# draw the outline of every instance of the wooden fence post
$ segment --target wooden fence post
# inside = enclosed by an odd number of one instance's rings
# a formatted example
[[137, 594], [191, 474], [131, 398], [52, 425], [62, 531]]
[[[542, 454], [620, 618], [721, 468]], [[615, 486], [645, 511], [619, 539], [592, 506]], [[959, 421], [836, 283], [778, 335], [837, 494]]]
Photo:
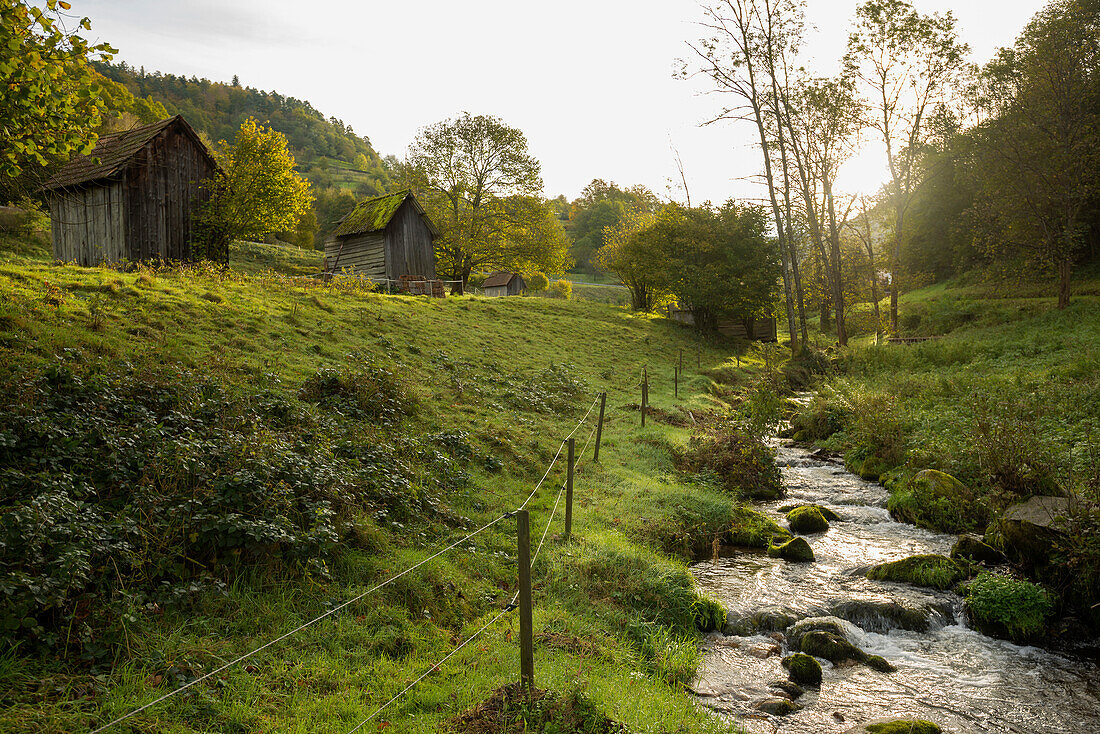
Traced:
[[678, 397], [679, 367], [674, 363], [674, 395], [677, 399]]
[[527, 510], [516, 511], [517, 524], [519, 591], [521, 683], [529, 699], [534, 691], [534, 672], [531, 583], [529, 514]]
[[648, 377], [647, 368], [643, 368], [643, 380], [641, 392], [641, 425], [644, 429], [646, 421], [646, 412], [648, 397]]
[[571, 537], [573, 495], [574, 475], [575, 453], [575, 438], [568, 438], [568, 457], [566, 491], [565, 524], [564, 538], [567, 540]]
[[599, 454], [601, 443], [607, 392], [605, 391], [601, 393], [600, 402], [600, 409], [596, 435], [593, 462], [598, 464], [599, 460]]

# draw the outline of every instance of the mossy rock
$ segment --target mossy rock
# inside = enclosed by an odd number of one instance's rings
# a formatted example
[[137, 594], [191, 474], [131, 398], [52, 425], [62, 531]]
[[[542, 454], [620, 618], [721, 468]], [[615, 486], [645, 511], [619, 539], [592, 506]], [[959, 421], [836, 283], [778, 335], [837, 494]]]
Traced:
[[1006, 560], [1004, 554], [986, 543], [978, 536], [970, 534], [959, 535], [950, 552], [950, 558], [994, 565], [1002, 563]]
[[888, 462], [876, 456], [868, 456], [866, 458], [855, 460], [850, 463], [846, 460], [845, 465], [850, 471], [866, 481], [876, 482], [892, 468]]
[[768, 714], [776, 716], [781, 716], [789, 714], [801, 709], [803, 707], [787, 698], [777, 697], [766, 699], [757, 703], [754, 707], [755, 710]]
[[890, 481], [888, 488], [891, 494], [888, 503], [889, 514], [897, 520], [940, 532], [957, 533], [968, 532], [985, 526], [988, 521], [988, 510], [968, 487], [950, 475], [937, 470], [927, 469], [919, 472], [907, 480]]
[[864, 662], [867, 657], [865, 653], [842, 636], [823, 631], [812, 631], [802, 637], [800, 643], [800, 651], [811, 656], [825, 659], [835, 664], [849, 660]]
[[928, 632], [931, 626], [931, 617], [937, 612], [944, 618], [951, 618], [951, 603], [945, 603], [941, 606], [931, 604], [913, 607], [907, 606], [894, 600], [853, 599], [835, 601], [829, 608], [830, 615], [846, 620], [867, 631], [884, 632], [894, 629], [901, 629], [919, 632]]
[[935, 723], [924, 720], [895, 720], [866, 725], [864, 730], [870, 734], [942, 734], [942, 728]]
[[968, 571], [958, 562], [946, 556], [935, 554], [927, 554], [908, 557], [904, 559], [875, 566], [867, 573], [867, 577], [873, 580], [901, 582], [944, 590], [949, 589], [968, 577]]
[[732, 513], [731, 526], [724, 539], [727, 544], [744, 547], [767, 548], [774, 537], [783, 537], [790, 538], [791, 534], [770, 517], [747, 506], [742, 505], [734, 508]]
[[817, 686], [821, 684], [822, 676], [821, 666], [812, 656], [802, 653], [795, 653], [782, 659], [782, 664], [789, 672], [790, 679], [795, 683], [801, 686]]
[[869, 655], [864, 658], [863, 663], [874, 670], [885, 673], [893, 672], [896, 671], [896, 667], [882, 657], [877, 655]]
[[769, 632], [783, 631], [796, 622], [797, 618], [786, 610], [773, 608], [756, 611], [750, 615], [735, 617], [733, 611], [728, 614], [724, 631], [725, 635], [749, 636]]
[[807, 443], [813, 440], [813, 436], [809, 431], [805, 430], [799, 430], [793, 434], [793, 441], [800, 443]]
[[791, 510], [786, 516], [792, 531], [799, 533], [813, 533], [825, 531], [829, 528], [829, 522], [819, 508], [812, 506], [803, 506]]
[[780, 558], [792, 562], [812, 562], [816, 560], [809, 543], [803, 537], [796, 537], [792, 539], [785, 539], [782, 535], [772, 539], [766, 553], [771, 557]]
[[837, 636], [846, 638], [848, 631], [846, 622], [836, 617], [808, 617], [791, 624], [786, 630], [787, 640], [791, 649], [796, 650], [800, 649], [802, 637], [811, 632], [818, 631], [828, 632]]

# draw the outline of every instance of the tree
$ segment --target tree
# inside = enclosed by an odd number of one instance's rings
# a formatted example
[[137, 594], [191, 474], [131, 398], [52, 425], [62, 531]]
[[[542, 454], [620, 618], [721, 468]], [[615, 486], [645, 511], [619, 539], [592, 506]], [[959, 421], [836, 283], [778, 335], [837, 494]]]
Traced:
[[752, 319], [764, 315], [775, 301], [781, 266], [778, 242], [768, 236], [768, 215], [762, 207], [738, 204], [732, 201], [717, 210], [708, 206], [685, 208], [672, 203], [658, 213], [653, 223], [633, 236], [641, 248], [650, 252], [654, 278], [658, 289], [674, 295], [681, 304], [691, 309], [696, 326], [701, 330], [714, 331], [722, 318]]
[[658, 253], [647, 247], [647, 243], [636, 236], [654, 223], [654, 215], [642, 209], [632, 209], [623, 216], [615, 227], [605, 227], [602, 247], [597, 251], [595, 261], [600, 270], [616, 277], [630, 292], [632, 309], [636, 311], [651, 311], [662, 293], [658, 284], [657, 272], [661, 267], [658, 261]]
[[570, 264], [567, 243], [558, 217], [550, 204], [541, 198], [542, 185], [539, 162], [529, 155], [524, 133], [491, 116], [475, 116], [466, 113], [421, 129], [410, 149], [406, 176], [420, 195], [441, 233], [436, 242], [437, 269], [443, 276], [459, 281], [455, 291], [462, 293], [468, 278], [476, 270], [490, 269], [564, 271]]
[[[699, 61], [699, 72], [710, 78], [717, 93], [730, 96], [732, 100], [714, 120], [749, 120], [755, 124], [763, 157], [764, 171], [781, 258], [786, 310], [792, 354], [800, 352], [798, 315], [804, 311], [796, 306], [801, 285], [797, 281], [789, 230], [790, 221], [789, 188], [786, 184], [786, 150], [779, 105], [780, 73], [786, 67], [782, 56], [799, 43], [803, 26], [801, 7], [795, 0], [721, 0], [704, 9], [706, 20], [701, 24], [713, 34], [689, 46]], [[780, 160], [778, 176], [772, 163], [775, 158]]]
[[198, 219], [199, 243], [204, 250], [201, 254], [210, 259], [223, 260], [227, 258], [229, 242], [233, 240], [260, 239], [267, 233], [297, 230], [300, 222], [311, 210], [313, 199], [309, 182], [297, 174], [294, 158], [288, 150], [286, 137], [277, 131], [262, 126], [253, 118], [248, 118], [241, 126], [231, 145], [221, 141], [218, 160], [224, 174], [215, 181], [211, 199]]
[[920, 15], [907, 0], [867, 0], [857, 8], [855, 30], [850, 34], [845, 62], [848, 72], [861, 82], [867, 95], [869, 108], [868, 123], [878, 131], [884, 142], [891, 179], [889, 185], [894, 210], [893, 239], [890, 255], [891, 328], [897, 332], [897, 311], [901, 274], [899, 266], [907, 212], [921, 183], [922, 168], [918, 164], [927, 118], [937, 104], [949, 98], [964, 69], [964, 57], [970, 48], [957, 40], [954, 17], [951, 13]]
[[981, 187], [973, 209], [984, 226], [983, 238], [991, 252], [1055, 268], [1058, 274], [1058, 308], [1068, 307], [1073, 262], [1086, 247], [1089, 209], [1100, 204], [1100, 4], [1094, 0], [1056, 0], [1036, 16], [1025, 29], [1013, 49], [1004, 49], [982, 72], [997, 115], [977, 129], [976, 174]]
[[88, 31], [92, 27], [88, 18], [81, 18], [75, 30], [67, 30], [60, 12], [71, 8], [68, 2], [47, 0], [44, 10], [18, 0], [0, 0], [0, 201], [10, 200], [34, 188], [44, 176], [44, 169], [77, 153], [90, 153], [96, 142], [95, 130], [100, 122], [100, 90], [88, 61], [91, 54], [108, 60], [116, 51], [104, 42], [92, 46], [78, 31]]

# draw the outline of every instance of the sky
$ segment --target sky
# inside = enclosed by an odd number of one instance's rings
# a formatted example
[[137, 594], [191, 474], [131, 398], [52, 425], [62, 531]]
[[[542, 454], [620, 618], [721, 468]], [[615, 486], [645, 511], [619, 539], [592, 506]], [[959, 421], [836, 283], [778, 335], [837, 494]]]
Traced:
[[[719, 111], [719, 99], [707, 93], [704, 81], [673, 79], [676, 59], [688, 57], [687, 41], [701, 37], [702, 7], [693, 0], [561, 0], [555, 3], [489, 0], [349, 1], [225, 0], [72, 0], [72, 12], [90, 17], [93, 37], [119, 48], [117, 59], [146, 69], [227, 82], [236, 74], [244, 85], [307, 100], [326, 116], [339, 118], [369, 139], [380, 154], [402, 156], [420, 128], [465, 112], [494, 115], [526, 133], [530, 151], [541, 162], [546, 195], [573, 198], [595, 177], [627, 186], [641, 183], [660, 195], [684, 200], [673, 149], [680, 154], [692, 202], [762, 198], [758, 175], [762, 163], [751, 124], [726, 122], [703, 125]], [[912, 0], [920, 12], [952, 10], [975, 63], [987, 61], [998, 47], [1009, 45], [1043, 3], [1038, 0]], [[835, 72], [858, 0], [807, 0], [806, 66], [821, 75]], [[887, 174], [880, 144], [869, 136], [862, 151], [841, 171], [840, 189], [853, 192], [874, 192]]]

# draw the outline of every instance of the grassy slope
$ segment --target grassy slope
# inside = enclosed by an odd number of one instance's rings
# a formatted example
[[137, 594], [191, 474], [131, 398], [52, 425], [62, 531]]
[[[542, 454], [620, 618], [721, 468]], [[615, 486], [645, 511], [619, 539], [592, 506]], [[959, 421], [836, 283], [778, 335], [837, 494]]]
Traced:
[[[684, 348], [688, 406], [715, 407], [703, 369], [723, 364], [727, 353], [676, 325], [595, 303], [524, 299], [387, 297], [259, 272], [270, 263], [296, 273], [311, 265], [295, 253], [249, 252], [230, 274], [211, 271], [136, 273], [48, 265], [33, 248], [8, 242], [0, 256], [0, 365], [17, 374], [66, 360], [92, 371], [127, 361], [136, 369], [168, 361], [216, 376], [242, 392], [261, 382], [291, 394], [321, 366], [340, 366], [352, 352], [390, 362], [415, 385], [426, 407], [409, 431], [467, 430], [475, 444], [505, 461], [503, 472], [475, 471], [471, 486], [444, 498], [450, 509], [479, 525], [521, 501], [597, 389], [610, 392], [601, 466], [583, 466], [578, 477], [574, 544], [559, 543], [560, 515], [535, 569], [537, 648], [537, 684], [558, 689], [581, 687], [602, 711], [638, 731], [709, 731], [720, 727], [697, 707], [679, 684], [695, 665], [694, 641], [654, 621], [672, 614], [662, 590], [685, 581], [685, 559], [660, 553], [728, 515], [729, 498], [700, 487], [682, 485], [672, 471], [665, 445], [686, 441], [686, 431], [653, 422], [643, 431], [636, 426], [637, 381], [642, 365], [650, 365], [652, 404], [672, 406], [671, 357]], [[424, 571], [252, 660], [253, 668], [228, 671], [219, 683], [157, 706], [131, 721], [135, 731], [346, 732], [494, 614], [511, 581], [514, 526], [506, 520], [480, 536], [475, 549], [456, 552], [426, 566]], [[350, 551], [335, 566], [333, 581], [292, 578], [244, 580], [189, 612], [139, 619], [117, 667], [99, 677], [46, 660], [0, 657], [0, 731], [78, 732], [150, 701], [166, 690], [157, 676], [181, 672], [183, 680], [262, 643], [425, 555], [463, 532], [423, 524], [375, 528], [382, 556]], [[427, 731], [519, 675], [514, 618], [502, 621], [384, 714], [392, 732]], [[507, 400], [547, 365], [565, 363], [589, 386], [572, 410], [556, 414], [515, 409]], [[458, 589], [475, 613], [463, 622], [436, 622], [425, 617]], [[532, 504], [532, 532], [540, 533], [555, 497], [544, 489]]]

